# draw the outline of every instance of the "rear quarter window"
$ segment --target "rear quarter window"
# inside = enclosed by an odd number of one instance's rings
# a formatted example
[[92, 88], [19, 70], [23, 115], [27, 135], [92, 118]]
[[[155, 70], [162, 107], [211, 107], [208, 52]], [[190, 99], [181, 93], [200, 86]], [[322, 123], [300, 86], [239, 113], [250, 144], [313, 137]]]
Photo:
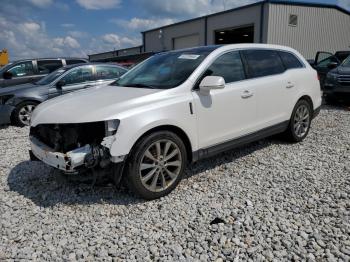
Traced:
[[278, 52], [286, 69], [290, 69], [301, 68], [303, 67], [303, 65], [297, 57], [293, 54], [288, 52], [280, 51]]
[[284, 72], [285, 68], [279, 55], [277, 51], [271, 50], [244, 50], [242, 52], [246, 61], [248, 69], [248, 78], [254, 78], [280, 74]]

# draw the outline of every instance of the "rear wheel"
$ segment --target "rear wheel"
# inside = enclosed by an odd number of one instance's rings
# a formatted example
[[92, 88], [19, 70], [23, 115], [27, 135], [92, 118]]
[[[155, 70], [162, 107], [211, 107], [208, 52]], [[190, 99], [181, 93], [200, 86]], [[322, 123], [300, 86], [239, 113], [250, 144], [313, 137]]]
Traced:
[[158, 198], [169, 194], [177, 185], [180, 181], [183, 175], [187, 160], [186, 149], [182, 140], [174, 133], [166, 131], [159, 131], [143, 138], [136, 144], [130, 155], [127, 165], [127, 172], [125, 177], [127, 186], [135, 193], [144, 198], [149, 200]]
[[23, 127], [24, 126], [28, 126], [30, 123], [31, 116], [38, 103], [31, 101], [26, 101], [28, 102], [23, 102], [16, 106], [15, 110], [13, 112], [13, 121], [15, 125]]
[[312, 117], [313, 113], [312, 108], [309, 102], [305, 100], [300, 100], [296, 105], [293, 111], [288, 128], [286, 131], [285, 136], [286, 134], [287, 139], [293, 142], [300, 142], [305, 139], [309, 132], [311, 125]]

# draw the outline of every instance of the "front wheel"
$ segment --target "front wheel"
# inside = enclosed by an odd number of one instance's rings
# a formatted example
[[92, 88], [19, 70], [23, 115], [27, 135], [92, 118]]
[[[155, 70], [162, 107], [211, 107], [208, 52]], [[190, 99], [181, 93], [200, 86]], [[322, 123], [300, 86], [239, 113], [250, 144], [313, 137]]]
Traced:
[[186, 166], [187, 158], [186, 149], [182, 140], [174, 133], [167, 131], [159, 131], [144, 137], [134, 146], [127, 164], [127, 172], [125, 177], [127, 186], [135, 193], [145, 199], [152, 200], [167, 195], [175, 188], [182, 178]]
[[23, 102], [16, 106], [15, 110], [13, 112], [13, 120], [14, 124], [21, 127], [26, 126], [27, 126], [30, 124], [31, 116], [38, 103], [31, 101], [26, 101], [28, 102]]
[[312, 117], [313, 113], [310, 103], [305, 100], [300, 100], [296, 105], [293, 111], [288, 128], [285, 133], [287, 139], [293, 142], [300, 142], [304, 140], [308, 134], [311, 126]]

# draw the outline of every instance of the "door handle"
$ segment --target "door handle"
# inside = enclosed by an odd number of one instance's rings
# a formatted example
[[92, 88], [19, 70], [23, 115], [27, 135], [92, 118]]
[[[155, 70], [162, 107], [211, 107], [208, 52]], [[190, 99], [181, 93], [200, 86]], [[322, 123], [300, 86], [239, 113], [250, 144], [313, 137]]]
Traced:
[[289, 89], [295, 87], [293, 86], [295, 85], [290, 82], [288, 82], [287, 86], [285, 87]]
[[242, 93], [241, 97], [244, 99], [245, 99], [249, 98], [253, 96], [253, 93], [250, 91], [246, 90]]
[[88, 88], [93, 87], [93, 85], [85, 85], [84, 88]]

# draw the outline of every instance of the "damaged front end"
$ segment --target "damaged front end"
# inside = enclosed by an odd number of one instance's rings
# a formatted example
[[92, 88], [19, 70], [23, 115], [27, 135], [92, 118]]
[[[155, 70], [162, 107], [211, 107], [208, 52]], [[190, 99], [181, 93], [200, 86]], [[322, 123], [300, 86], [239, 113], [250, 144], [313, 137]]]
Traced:
[[115, 140], [115, 135], [119, 125], [119, 120], [104, 121], [91, 123], [67, 124], [41, 124], [30, 129], [31, 151], [31, 156], [36, 158], [53, 167], [61, 170], [67, 173], [74, 174], [81, 173], [87, 170], [107, 169], [112, 163], [123, 162], [123, 157], [113, 158], [110, 154], [110, 148]]

